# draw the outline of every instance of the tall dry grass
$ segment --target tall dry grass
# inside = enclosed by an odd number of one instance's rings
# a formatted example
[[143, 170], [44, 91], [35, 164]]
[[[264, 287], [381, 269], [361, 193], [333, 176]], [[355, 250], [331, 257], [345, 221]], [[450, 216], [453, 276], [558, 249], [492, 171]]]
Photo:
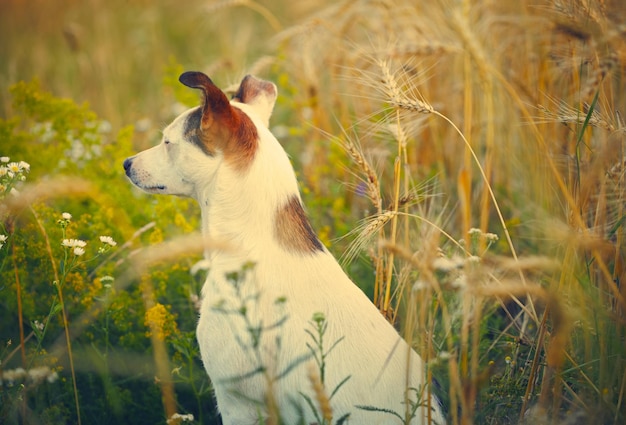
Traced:
[[209, 72], [224, 88], [249, 71], [276, 79], [281, 94], [273, 120], [297, 166], [313, 222], [331, 239], [346, 233], [334, 214], [350, 223], [348, 236], [330, 245], [363, 286], [371, 286], [371, 296], [383, 315], [396, 324], [429, 363], [428, 375], [437, 377], [452, 423], [623, 423], [626, 419], [626, 366], [624, 264], [624, 144], [626, 8], [621, 1], [398, 1], [290, 2], [194, 1], [181, 8], [179, 2], [94, 2], [4, 2], [0, 7], [2, 50], [0, 106], [4, 116], [10, 112], [6, 88], [11, 82], [36, 76], [56, 93], [91, 102], [98, 114], [117, 126], [150, 118], [147, 134], [138, 132], [134, 143], [143, 147], [156, 138], [159, 125], [171, 117], [174, 96], [161, 90], [163, 77], [172, 63]]
[[[371, 260], [376, 277], [374, 299], [390, 320], [400, 319], [407, 333], [433, 362], [446, 362], [451, 423], [555, 422], [579, 419], [618, 424], [624, 420], [625, 365], [622, 220], [623, 216], [624, 70], [626, 8], [618, 2], [440, 2], [424, 4], [413, 2], [362, 1], [329, 5], [299, 25], [286, 30], [276, 38], [287, 45], [294, 86], [299, 87], [300, 103], [313, 107], [308, 164], [311, 171], [326, 160], [327, 152], [314, 127], [336, 134], [352, 170], [345, 178], [351, 179], [366, 202], [355, 200], [355, 216], [370, 217], [356, 230], [350, 257], [359, 251]], [[506, 364], [515, 364], [513, 375], [524, 382], [516, 415], [502, 410], [480, 416], [504, 370], [492, 356], [504, 356], [503, 342], [514, 345]], [[438, 197], [426, 196], [412, 205], [402, 205], [418, 182], [436, 175]], [[323, 183], [314, 182], [318, 196], [323, 196], [334, 175]], [[503, 311], [509, 322], [487, 332], [481, 326], [495, 326]], [[444, 260], [454, 264], [455, 280], [442, 267]], [[490, 231], [500, 235], [500, 242], [488, 248]], [[469, 232], [478, 235], [473, 249], [468, 246]]]

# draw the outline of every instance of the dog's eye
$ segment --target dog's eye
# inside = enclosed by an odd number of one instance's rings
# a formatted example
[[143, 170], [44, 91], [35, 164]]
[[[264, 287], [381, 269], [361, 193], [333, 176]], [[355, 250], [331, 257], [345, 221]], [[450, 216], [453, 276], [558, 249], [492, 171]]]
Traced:
[[164, 144], [167, 145], [171, 144], [170, 143], [170, 141], [166, 139], [165, 141], [164, 139]]

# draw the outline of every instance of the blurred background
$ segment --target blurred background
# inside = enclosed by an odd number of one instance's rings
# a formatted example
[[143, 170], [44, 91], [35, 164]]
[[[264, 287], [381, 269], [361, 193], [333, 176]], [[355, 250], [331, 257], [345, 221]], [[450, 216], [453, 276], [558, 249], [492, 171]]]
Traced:
[[[320, 237], [380, 309], [428, 361], [451, 424], [578, 423], [621, 424], [626, 422], [626, 350], [623, 225], [624, 221], [626, 6], [622, 0], [336, 1], [0, 0], [0, 158], [0, 290], [0, 422], [9, 424], [122, 423], [145, 424], [186, 422], [220, 424], [193, 337], [203, 271], [195, 269], [201, 250], [179, 254], [176, 248], [198, 229], [198, 207], [189, 200], [144, 195], [130, 187], [121, 169], [124, 158], [159, 142], [161, 129], [186, 108], [199, 104], [199, 94], [178, 84], [178, 75], [187, 70], [203, 71], [228, 92], [248, 73], [276, 82], [280, 93], [270, 126], [292, 158], [310, 218]], [[79, 255], [63, 239], [85, 240], [84, 253]]]

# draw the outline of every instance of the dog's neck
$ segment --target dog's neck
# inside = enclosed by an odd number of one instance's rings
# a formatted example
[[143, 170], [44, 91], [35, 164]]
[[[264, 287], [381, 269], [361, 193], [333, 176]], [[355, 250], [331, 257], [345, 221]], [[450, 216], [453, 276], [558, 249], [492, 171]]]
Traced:
[[249, 261], [258, 261], [269, 255], [302, 255], [313, 254], [324, 249], [312, 230], [303, 210], [295, 174], [286, 154], [273, 135], [265, 127], [260, 127], [258, 147], [248, 166], [243, 169], [237, 169], [222, 161], [212, 181], [204, 187], [198, 189], [196, 196], [202, 210], [202, 227], [204, 236], [212, 240], [222, 241], [233, 247], [235, 253], [215, 252], [205, 253], [207, 260], [230, 263]]

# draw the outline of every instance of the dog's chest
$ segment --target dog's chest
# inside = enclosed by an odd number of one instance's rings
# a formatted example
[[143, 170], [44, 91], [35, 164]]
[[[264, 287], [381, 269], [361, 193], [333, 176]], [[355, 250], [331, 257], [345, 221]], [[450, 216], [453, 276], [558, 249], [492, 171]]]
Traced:
[[277, 267], [275, 274], [271, 277], [250, 265], [251, 269], [232, 272], [215, 271], [209, 275], [203, 289], [203, 298], [197, 332], [197, 336], [203, 360], [213, 382], [223, 379], [229, 380], [258, 369], [266, 370], [270, 373], [278, 374], [295, 358], [303, 357], [308, 353], [305, 329], [314, 312], [323, 308], [319, 300], [308, 294], [308, 290], [294, 291], [292, 279], [283, 278]]

